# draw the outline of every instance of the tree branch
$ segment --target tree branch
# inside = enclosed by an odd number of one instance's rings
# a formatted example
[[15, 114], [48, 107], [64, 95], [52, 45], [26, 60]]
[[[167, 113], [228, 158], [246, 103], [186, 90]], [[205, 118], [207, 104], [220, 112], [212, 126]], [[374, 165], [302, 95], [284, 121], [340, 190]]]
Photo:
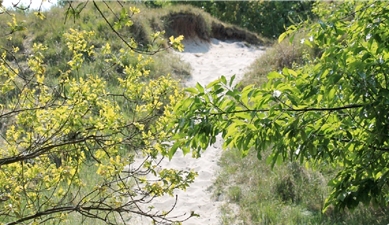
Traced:
[[[328, 108], [306, 108], [298, 109], [294, 108], [282, 109], [279, 111], [294, 112], [304, 112], [319, 111], [328, 112], [339, 111], [348, 109], [359, 108], [363, 107], [366, 105], [358, 104], [350, 104], [352, 105], [347, 105], [343, 106]], [[222, 115], [229, 114], [242, 113], [261, 112], [268, 112], [271, 110], [269, 109], [248, 109], [246, 110], [240, 110], [228, 112], [222, 111], [224, 112], [210, 113], [210, 115]]]
[[0, 166], [14, 163], [26, 160], [35, 158], [48, 152], [52, 149], [68, 145], [76, 144], [84, 142], [88, 140], [97, 140], [98, 136], [92, 135], [79, 139], [73, 139], [73, 140], [57, 144], [47, 146], [31, 152], [32, 153], [26, 153], [25, 151], [16, 156], [9, 157], [0, 159]]

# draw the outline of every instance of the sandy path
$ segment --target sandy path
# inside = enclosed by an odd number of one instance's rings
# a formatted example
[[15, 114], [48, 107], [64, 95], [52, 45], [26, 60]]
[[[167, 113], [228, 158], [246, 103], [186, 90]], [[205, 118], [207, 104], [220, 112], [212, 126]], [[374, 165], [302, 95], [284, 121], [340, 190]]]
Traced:
[[213, 81], [223, 75], [229, 78], [236, 74], [236, 80], [240, 80], [243, 76], [249, 66], [265, 51], [262, 49], [247, 46], [242, 42], [225, 42], [215, 39], [211, 39], [211, 43], [191, 42], [185, 44], [185, 51], [182, 53], [178, 53], [181, 57], [181, 59], [189, 63], [193, 69], [192, 74], [192, 79], [186, 81], [186, 86], [194, 86], [198, 82], [203, 85], [205, 85]]
[[[202, 153], [202, 157], [197, 159], [192, 158], [190, 154], [184, 156], [179, 149], [171, 161], [167, 159], [161, 162], [160, 166], [164, 168], [185, 169], [191, 169], [197, 171], [199, 175], [186, 191], [178, 191], [174, 194], [178, 195], [178, 201], [176, 207], [169, 216], [181, 216], [192, 211], [196, 212], [200, 217], [195, 217], [183, 223], [186, 225], [216, 225], [220, 224], [221, 213], [219, 207], [227, 202], [212, 197], [213, 190], [212, 186], [217, 176], [219, 168], [217, 164], [222, 152], [222, 141], [219, 137], [215, 144]], [[184, 83], [187, 86], [194, 86], [198, 82], [203, 85], [207, 84], [223, 75], [229, 78], [235, 74], [238, 81], [244, 74], [245, 70], [264, 51], [253, 47], [247, 47], [243, 42], [223, 42], [212, 38], [211, 43], [195, 42], [189, 42], [185, 43], [185, 51], [182, 53], [177, 53], [183, 61], [190, 63], [192, 69], [192, 78]], [[160, 211], [167, 210], [174, 204], [175, 199], [168, 196], [164, 196], [155, 201], [153, 205], [155, 209]], [[149, 220], [145, 218], [140, 218], [135, 224], [150, 224]]]

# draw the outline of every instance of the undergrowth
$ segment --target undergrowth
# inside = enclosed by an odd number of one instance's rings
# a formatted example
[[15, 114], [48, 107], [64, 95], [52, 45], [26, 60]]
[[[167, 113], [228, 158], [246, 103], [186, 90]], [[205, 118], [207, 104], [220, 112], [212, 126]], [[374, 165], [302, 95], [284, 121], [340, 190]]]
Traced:
[[389, 219], [384, 209], [378, 209], [371, 206], [365, 206], [361, 205], [354, 211], [336, 212], [331, 208], [324, 212], [322, 210], [326, 196], [330, 193], [327, 185], [329, 176], [335, 172], [335, 169], [324, 165], [313, 168], [303, 166], [298, 162], [285, 162], [272, 168], [270, 164], [265, 160], [270, 150], [263, 155], [264, 160], [258, 160], [253, 150], [246, 158], [241, 158], [241, 153], [234, 149], [225, 151], [220, 160], [221, 171], [215, 183], [216, 197], [226, 199], [227, 201], [238, 205], [240, 209], [235, 212], [235, 216], [231, 218], [231, 210], [235, 209], [228, 206], [232, 204], [227, 204], [222, 208], [223, 216], [222, 221], [224, 225], [241, 224], [286, 224], [290, 225], [295, 224], [367, 224], [386, 224]]

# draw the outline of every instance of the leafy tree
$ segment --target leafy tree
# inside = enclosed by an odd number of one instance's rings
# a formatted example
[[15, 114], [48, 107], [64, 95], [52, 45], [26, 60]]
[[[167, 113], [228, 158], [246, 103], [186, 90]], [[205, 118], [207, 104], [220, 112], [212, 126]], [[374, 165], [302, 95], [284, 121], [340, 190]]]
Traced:
[[[389, 41], [388, 23], [389, 19], [389, 3], [384, 1], [349, 1], [338, 3], [316, 3], [314, 11], [320, 19], [310, 24], [305, 24], [300, 28], [308, 30], [309, 36], [301, 41], [311, 46], [316, 45], [321, 51], [320, 57], [304, 66], [293, 69], [285, 68], [281, 71], [269, 73], [267, 82], [260, 87], [249, 86], [239, 89], [223, 77], [204, 87], [198, 84], [195, 88], [187, 88], [190, 97], [185, 98], [175, 109], [177, 118], [173, 126], [176, 130], [176, 142], [172, 149], [171, 153], [175, 152], [178, 147], [182, 147], [184, 152], [193, 151], [194, 155], [200, 155], [202, 149], [215, 142], [215, 136], [221, 133], [225, 141], [224, 147], [239, 148], [244, 156], [251, 150], [257, 151], [258, 159], [264, 150], [271, 148], [272, 154], [268, 159], [273, 165], [284, 160], [299, 160], [310, 165], [332, 166], [339, 169], [329, 184], [333, 189], [326, 202], [326, 206], [333, 204], [337, 209], [354, 208], [360, 203], [388, 206], [389, 197], [389, 118], [387, 113], [389, 109]], [[298, 30], [297, 26], [291, 26], [286, 33], [280, 36], [280, 40]]]
[[[69, 29], [64, 35], [70, 57], [63, 56], [66, 70], [58, 71], [57, 81], [53, 74], [49, 74], [45, 60], [45, 52], [49, 46], [37, 43], [28, 47], [28, 56], [16, 46], [9, 48], [0, 45], [0, 220], [0, 224], [38, 224], [46, 222], [60, 223], [67, 220], [69, 214], [77, 214], [81, 217], [101, 220], [108, 224], [124, 223], [130, 221], [132, 216], [139, 215], [149, 217], [153, 222], [170, 223], [183, 221], [195, 214], [185, 215], [181, 218], [169, 218], [169, 208], [164, 212], [155, 212], [146, 207], [155, 198], [166, 194], [173, 195], [173, 190], [184, 189], [194, 180], [196, 174], [190, 171], [167, 169], [157, 169], [160, 159], [169, 153], [171, 132], [167, 128], [172, 108], [182, 96], [178, 90], [178, 83], [169, 76], [161, 76], [155, 79], [148, 79], [149, 71], [145, 68], [151, 59], [140, 52], [135, 41], [125, 40], [126, 47], [116, 52], [112, 51], [109, 42], [97, 50], [89, 41], [94, 34], [94, 30]], [[110, 74], [116, 74], [116, 89], [109, 88], [109, 84], [100, 74], [83, 74], [83, 67], [88, 65], [89, 58], [98, 58]], [[138, 8], [122, 6], [120, 14], [113, 25], [107, 20], [113, 31], [119, 35], [120, 29], [131, 25], [131, 15], [139, 12]], [[2, 19], [8, 20], [8, 26], [3, 34], [10, 39], [21, 30], [29, 29], [20, 22], [12, 11], [0, 15]], [[169, 45], [182, 50], [181, 37], [175, 38], [171, 37]], [[137, 56], [136, 65], [128, 65], [123, 62], [126, 58]], [[115, 72], [116, 64], [124, 67], [122, 74]], [[43, 12], [34, 12], [38, 19], [46, 19]], [[150, 49], [146, 53], [156, 53], [162, 46], [156, 46], [156, 51]], [[161, 39], [160, 34], [154, 34], [154, 39]], [[99, 10], [100, 5], [94, 2], [94, 7]]]

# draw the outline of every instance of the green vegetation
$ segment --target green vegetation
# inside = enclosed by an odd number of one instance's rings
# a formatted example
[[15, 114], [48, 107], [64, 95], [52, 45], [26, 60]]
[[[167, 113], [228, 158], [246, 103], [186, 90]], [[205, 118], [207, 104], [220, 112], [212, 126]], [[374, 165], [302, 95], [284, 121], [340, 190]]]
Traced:
[[292, 68], [296, 68], [300, 66], [310, 62], [318, 55], [317, 51], [318, 51], [317, 47], [313, 46], [311, 47], [303, 44], [301, 41], [305, 36], [307, 34], [301, 33], [297, 33], [294, 38], [292, 42], [286, 39], [279, 43], [275, 42], [272, 47], [268, 48], [264, 54], [257, 59], [255, 63], [252, 64], [248, 73], [246, 73], [241, 82], [241, 88], [251, 84], [258, 86], [262, 85], [267, 79], [267, 74], [273, 71], [281, 71], [284, 67]]
[[[263, 63], [276, 71], [268, 73], [266, 67], [263, 72], [253, 71], [250, 79], [258, 79], [258, 84], [240, 87], [231, 86], [231, 82], [223, 78], [203, 87], [199, 85], [186, 91], [191, 96], [183, 101], [176, 108], [179, 124], [176, 128], [176, 146], [185, 146], [185, 151], [198, 152], [214, 142], [216, 135], [222, 134], [227, 148], [235, 149], [228, 152], [224, 163], [223, 172], [218, 183], [229, 184], [223, 193], [232, 201], [236, 201], [241, 207], [243, 220], [253, 224], [302, 224], [359, 224], [364, 223], [383, 224], [387, 221], [388, 191], [388, 123], [386, 114], [387, 108], [387, 61], [389, 57], [387, 46], [388, 33], [384, 25], [388, 15], [388, 2], [363, 2], [317, 3], [313, 10], [318, 16], [318, 21], [292, 26], [280, 37], [281, 41], [286, 38], [303, 42], [309, 48], [302, 48], [304, 54], [286, 64], [290, 68], [280, 68], [279, 60], [273, 60], [276, 64]], [[268, 171], [252, 159], [239, 160], [235, 151], [247, 158], [255, 156], [273, 166], [274, 170]], [[270, 53], [265, 57], [279, 59]], [[329, 190], [322, 188], [323, 184], [329, 184]], [[267, 73], [267, 81], [257, 75], [262, 76]], [[237, 176], [232, 175], [232, 171], [240, 171]], [[297, 170], [300, 175], [296, 178], [293, 172]], [[245, 189], [253, 182], [249, 190]], [[304, 34], [304, 39], [297, 36]], [[260, 184], [266, 182], [266, 187]]]
[[251, 44], [262, 45], [266, 45], [271, 44], [269, 40], [254, 33], [230, 24], [221, 22], [202, 10], [188, 5], [174, 4], [176, 5], [170, 5], [160, 8], [148, 8], [142, 5], [137, 6], [142, 10], [148, 12], [143, 15], [140, 14], [134, 17], [134, 37], [138, 43], [147, 44], [151, 42], [150, 37], [150, 33], [154, 31], [165, 31], [166, 37], [184, 35], [185, 39], [188, 40], [195, 38], [207, 41], [211, 38], [218, 38], [224, 40], [232, 40], [245, 41]]
[[[229, 215], [234, 210], [233, 206], [226, 204], [223, 208], [224, 214], [222, 223], [226, 225], [233, 224], [338, 224], [386, 224], [388, 218], [386, 209], [362, 205], [353, 210], [346, 210], [341, 212], [335, 211], [333, 207], [328, 208], [325, 212], [322, 212], [326, 197], [330, 194], [330, 189], [327, 185], [330, 178], [336, 174], [336, 170], [327, 168], [320, 166], [313, 168], [308, 168], [295, 161], [287, 162], [277, 165], [273, 169], [266, 160], [258, 160], [254, 151], [250, 152], [246, 157], [242, 158], [241, 152], [236, 149], [231, 149], [224, 152], [220, 163], [221, 171], [215, 183], [215, 198], [226, 199], [230, 202], [237, 204], [240, 209], [234, 216]], [[264, 159], [272, 152], [269, 150], [263, 153]]]
[[[172, 134], [166, 127], [170, 120], [172, 108], [181, 97], [178, 80], [160, 72], [172, 72], [177, 77], [185, 77], [189, 73], [181, 74], [186, 68], [174, 65], [178, 60], [173, 58], [167, 63], [166, 55], [157, 54], [161, 49], [170, 48], [182, 49], [181, 37], [170, 37], [167, 42], [160, 31], [152, 35], [153, 39], [147, 46], [142, 46], [132, 39], [120, 40], [131, 35], [129, 31], [133, 24], [132, 18], [139, 12], [137, 8], [130, 6], [96, 4], [85, 6], [81, 2], [82, 12], [77, 11], [78, 7], [69, 12], [65, 19], [66, 9], [54, 9], [46, 13], [37, 12], [9, 11], [1, 14], [1, 29], [5, 38], [1, 39], [0, 74], [0, 216], [0, 224], [30, 224], [53, 223], [83, 224], [88, 223], [115, 224], [128, 222], [134, 214], [144, 215], [156, 222], [178, 222], [195, 215], [189, 214], [180, 218], [170, 218], [167, 212], [154, 213], [149, 211], [143, 202], [165, 194], [171, 195], [175, 189], [185, 189], [194, 180], [196, 173], [184, 170], [158, 169], [158, 156], [166, 156]], [[144, 159], [135, 159], [135, 155], [143, 155]], [[147, 174], [153, 174], [153, 179], [146, 179]], [[166, 69], [159, 66], [166, 63]]]
[[[225, 198], [240, 207], [238, 216], [231, 216], [229, 205], [224, 206], [223, 224], [387, 224], [388, 190], [388, 92], [388, 33], [386, 24], [389, 19], [388, 2], [353, 2], [331, 3], [291, 2], [286, 4], [278, 2], [190, 2], [205, 9], [203, 10], [170, 2], [159, 1], [139, 6], [141, 13], [130, 4], [81, 3], [71, 6], [63, 1], [64, 8], [54, 8], [46, 13], [20, 11], [0, 13], [0, 28], [5, 38], [0, 38], [0, 223], [116, 224], [129, 221], [132, 213], [145, 215], [157, 222], [172, 223], [186, 218], [169, 218], [168, 214], [154, 214], [142, 209], [140, 199], [169, 194], [175, 189], [185, 189], [197, 175], [190, 171], [157, 169], [156, 156], [173, 157], [178, 147], [195, 153], [215, 142], [215, 136], [221, 133], [228, 148], [221, 160], [222, 171], [215, 184], [216, 198]], [[252, 30], [271, 38], [280, 34], [284, 27], [311, 17], [319, 19], [291, 26], [252, 68], [238, 88], [223, 78], [204, 87], [199, 85], [187, 90], [189, 97], [183, 98], [177, 80], [188, 78], [190, 68], [168, 52], [170, 48], [182, 49], [179, 35], [206, 40], [212, 38], [242, 40], [252, 44], [268, 45], [270, 41], [250, 32], [214, 19], [211, 15]], [[131, 170], [126, 166], [133, 164], [138, 153], [145, 156], [144, 166], [137, 170]], [[152, 173], [158, 178], [146, 180], [143, 175]], [[166, 143], [176, 140], [173, 147]]]
[[[90, 43], [97, 49], [101, 49], [109, 39], [112, 51], [117, 51], [126, 46], [110, 29], [106, 22], [99, 15], [97, 9], [89, 6], [85, 7], [77, 19], [73, 20], [71, 15], [66, 16], [65, 9], [59, 8], [54, 8], [44, 14], [46, 19], [40, 20], [32, 13], [26, 15], [20, 13], [16, 15], [18, 21], [24, 21], [21, 25], [30, 28], [27, 30], [23, 30], [8, 36], [0, 40], [0, 44], [7, 49], [11, 49], [17, 46], [21, 52], [25, 52], [27, 46], [36, 43], [41, 43], [49, 47], [45, 53], [45, 60], [49, 74], [58, 74], [58, 70], [64, 70], [67, 65], [63, 63], [63, 59], [71, 56], [67, 49], [63, 34], [71, 28], [77, 28], [83, 30], [94, 31], [95, 33]], [[171, 55], [167, 56], [167, 51], [162, 51], [154, 57], [154, 62], [149, 64], [146, 68], [150, 70], [150, 76], [155, 78], [162, 74], [166, 74], [170, 73], [176, 78], [186, 78], [190, 71], [189, 66], [182, 62], [179, 62], [178, 58]], [[150, 33], [146, 33], [147, 39], [143, 43], [139, 42], [133, 43], [136, 48], [141, 51], [148, 49], [145, 46], [155, 44], [166, 48], [167, 42], [161, 39], [151, 40], [152, 34], [150, 29]], [[133, 26], [121, 30], [124, 37], [132, 37], [136, 40], [144, 39], [144, 36], [136, 36], [140, 33], [139, 28], [134, 28], [138, 22], [136, 20]], [[104, 74], [106, 69], [96, 62], [100, 60], [90, 56], [88, 61], [93, 69], [100, 74]], [[114, 15], [106, 8], [101, 9], [109, 21], [114, 21]], [[126, 66], [137, 61], [136, 57], [129, 56], [125, 60]], [[121, 10], [117, 5], [111, 3], [110, 7], [113, 11], [116, 5], [116, 11]], [[17, 60], [25, 60], [25, 55], [19, 54]], [[1, 25], [5, 30], [7, 26], [5, 19]], [[132, 16], [136, 18], [142, 18], [135, 15]], [[11, 55], [7, 59], [12, 60]], [[120, 70], [120, 65], [116, 68]], [[170, 60], [165, 59], [169, 56]], [[107, 78], [111, 75], [106, 74]], [[156, 33], [161, 30], [155, 30]], [[159, 41], [164, 43], [155, 43]], [[165, 66], [157, 66], [161, 64]]]

